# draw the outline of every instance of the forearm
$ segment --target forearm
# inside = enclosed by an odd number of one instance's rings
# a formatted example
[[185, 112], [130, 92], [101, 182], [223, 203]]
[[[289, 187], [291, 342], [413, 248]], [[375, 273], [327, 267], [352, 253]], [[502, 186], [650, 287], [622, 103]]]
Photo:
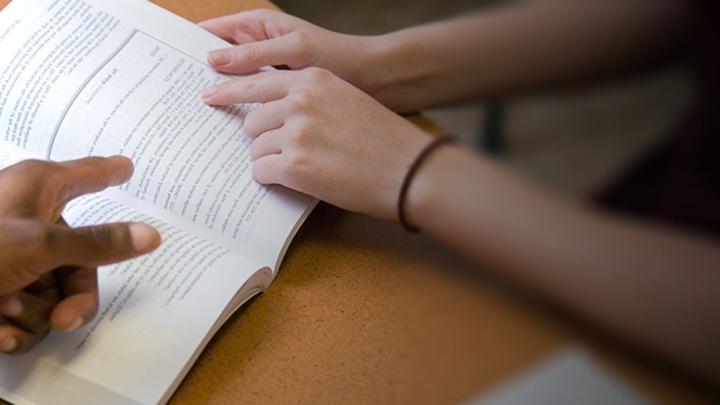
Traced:
[[720, 337], [720, 250], [717, 245], [703, 239], [632, 221], [623, 221], [561, 199], [520, 181], [492, 163], [475, 158], [472, 154], [448, 148], [439, 151], [428, 160], [411, 188], [409, 197], [410, 219], [425, 231], [502, 275], [538, 291], [620, 335], [655, 351], [715, 380], [720, 381], [720, 352], [716, 343]]
[[413, 28], [368, 39], [368, 62], [362, 68], [369, 72], [358, 84], [395, 111], [412, 111], [433, 105], [457, 101], [473, 97], [488, 97], [536, 87], [585, 79], [626, 69], [657, 60], [673, 52], [684, 39], [687, 20], [687, 2], [681, 0], [599, 1], [583, 0], [530, 0], [515, 2], [484, 12], [452, 20]]

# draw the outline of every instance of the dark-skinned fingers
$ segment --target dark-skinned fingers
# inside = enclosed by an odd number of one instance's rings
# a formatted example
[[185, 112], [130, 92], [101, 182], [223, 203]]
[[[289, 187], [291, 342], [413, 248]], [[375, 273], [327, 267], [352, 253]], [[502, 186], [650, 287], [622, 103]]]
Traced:
[[27, 352], [44, 337], [31, 334], [9, 323], [0, 323], [0, 353], [11, 355], [19, 355]]
[[132, 162], [127, 158], [120, 155], [106, 158], [98, 157], [90, 157], [72, 161], [57, 163], [58, 168], [57, 179], [60, 183], [61, 190], [58, 203], [64, 204], [70, 200], [85, 194], [101, 191], [109, 187], [119, 185], [129, 180], [133, 173], [134, 169]]
[[91, 293], [78, 293], [65, 298], [56, 305], [50, 316], [50, 324], [52, 329], [63, 332], [68, 332], [76, 330], [86, 324], [94, 318], [97, 312], [98, 306], [98, 295]]
[[0, 296], [7, 295], [23, 289], [35, 282], [42, 276], [62, 266], [73, 265], [92, 267], [114, 263], [133, 258], [150, 252], [160, 245], [161, 237], [155, 229], [148, 225], [140, 223], [121, 223], [75, 228], [68, 228], [63, 225], [51, 225], [37, 220], [16, 220], [11, 227], [7, 224], [14, 221], [5, 221], [5, 228], [0, 236], [13, 239], [5, 244], [13, 247], [12, 261], [6, 264], [3, 277], [0, 278]]
[[55, 277], [53, 273], [46, 273], [39, 277], [38, 280], [26, 288], [24, 290], [30, 293], [35, 294], [41, 293], [48, 290], [57, 289], [57, 283]]
[[90, 293], [97, 294], [98, 290], [98, 280], [96, 268], [77, 266], [66, 266], [58, 269], [54, 272], [62, 298], [79, 293]]
[[48, 302], [34, 295], [24, 292], [20, 292], [17, 296], [7, 301], [0, 306], [0, 315], [9, 323], [29, 333], [40, 337], [44, 337], [50, 329], [49, 318], [50, 311], [52, 307]]
[[161, 242], [161, 235], [152, 227], [142, 223], [114, 223], [87, 227], [69, 228], [59, 225], [48, 225], [44, 254], [36, 263], [39, 267], [51, 269], [68, 265], [92, 267], [114, 263], [133, 258], [150, 252], [158, 247]]
[[65, 268], [56, 273], [60, 284], [62, 288], [63, 298], [52, 311], [50, 318], [50, 323], [52, 328], [59, 331], [71, 331], [78, 328], [94, 318], [97, 312], [98, 302], [98, 293], [97, 270], [93, 268], [86, 268], [77, 267], [73, 268]]
[[[36, 217], [40, 215], [48, 215], [55, 209], [54, 203], [57, 193], [57, 187], [53, 179], [57, 167], [56, 163], [32, 159], [19, 162], [0, 171], [0, 189], [4, 190], [0, 208], [7, 213], [14, 213], [23, 218]], [[45, 204], [49, 200], [54, 200]]]
[[12, 206], [16, 207], [17, 213], [26, 218], [39, 216], [48, 221], [57, 219], [51, 217], [59, 211], [66, 202], [81, 195], [102, 190], [108, 187], [122, 184], [129, 179], [133, 171], [133, 166], [130, 160], [121, 156], [109, 157], [111, 158], [92, 157], [60, 163], [35, 160], [26, 160], [2, 170], [2, 188], [13, 191], [3, 198]]
[[40, 298], [46, 302], [51, 306], [53, 306], [59, 301], [61, 292], [59, 284], [54, 273], [45, 273], [36, 282], [24, 289], [24, 291]]

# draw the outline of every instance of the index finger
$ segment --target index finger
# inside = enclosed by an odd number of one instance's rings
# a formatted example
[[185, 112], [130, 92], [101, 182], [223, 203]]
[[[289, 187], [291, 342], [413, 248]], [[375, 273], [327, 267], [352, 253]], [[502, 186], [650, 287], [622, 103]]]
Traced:
[[205, 102], [210, 105], [220, 106], [233, 104], [252, 103], [264, 103], [283, 98], [287, 96], [298, 72], [290, 71], [268, 71], [227, 81], [215, 86], [203, 90], [202, 97]]
[[60, 187], [59, 203], [65, 203], [75, 198], [85, 194], [101, 191], [109, 187], [122, 184], [129, 180], [132, 175], [134, 170], [132, 162], [128, 158], [121, 156], [115, 156], [106, 158], [98, 157], [90, 157], [72, 161], [63, 162], [58, 164], [59, 168]]

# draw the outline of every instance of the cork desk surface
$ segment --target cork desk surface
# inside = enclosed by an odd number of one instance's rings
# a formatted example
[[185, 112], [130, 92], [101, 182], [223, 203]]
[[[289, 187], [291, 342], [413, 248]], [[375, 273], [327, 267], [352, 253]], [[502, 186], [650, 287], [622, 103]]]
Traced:
[[[568, 344], [582, 344], [591, 350], [602, 363], [645, 395], [662, 403], [685, 403], [702, 401], [696, 393], [607, 341], [548, 308], [500, 284], [424, 236], [409, 236], [398, 226], [347, 213], [321, 204], [297, 235], [271, 288], [237, 312], [214, 338], [171, 400], [174, 404], [215, 403], [450, 403], [470, 398]], [[275, 6], [265, 0], [155, 0], [156, 4], [193, 21], [254, 8]], [[414, 118], [422, 126], [432, 131], [432, 123]], [[0, 0], [2, 9], [10, 0]]]

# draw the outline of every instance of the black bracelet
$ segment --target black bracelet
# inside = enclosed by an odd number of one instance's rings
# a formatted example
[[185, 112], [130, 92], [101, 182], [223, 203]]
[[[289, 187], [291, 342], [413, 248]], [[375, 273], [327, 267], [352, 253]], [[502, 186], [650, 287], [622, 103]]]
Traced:
[[401, 187], [398, 202], [398, 216], [401, 224], [408, 232], [417, 233], [421, 230], [408, 222], [405, 213], [405, 202], [411, 184], [414, 177], [422, 164], [433, 151], [444, 145], [453, 141], [452, 137], [447, 136], [435, 139], [424, 148], [410, 166]]

